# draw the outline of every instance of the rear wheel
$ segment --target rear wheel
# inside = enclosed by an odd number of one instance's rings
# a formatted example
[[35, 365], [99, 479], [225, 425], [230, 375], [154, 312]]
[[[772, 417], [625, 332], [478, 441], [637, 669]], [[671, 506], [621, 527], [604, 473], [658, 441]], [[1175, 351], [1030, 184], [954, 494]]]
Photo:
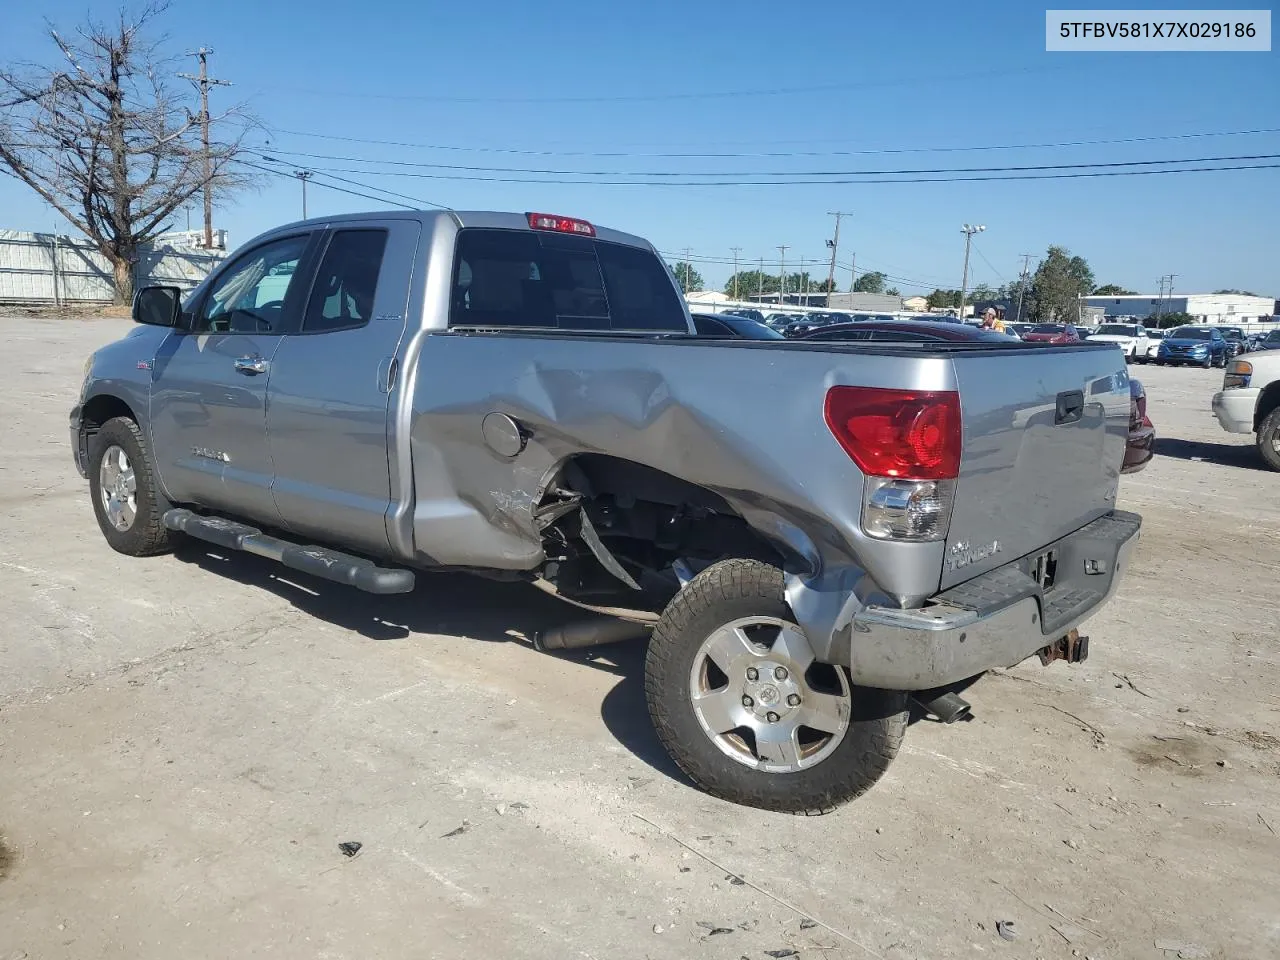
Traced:
[[1264, 417], [1257, 430], [1256, 443], [1263, 460], [1270, 469], [1280, 471], [1280, 407], [1276, 407]]
[[722, 799], [780, 812], [821, 815], [862, 794], [879, 780], [898, 751], [907, 724], [907, 694], [852, 686], [845, 668], [817, 662], [812, 649], [785, 602], [781, 570], [757, 561], [726, 559], [702, 571], [669, 604], [654, 631], [646, 660], [646, 699], [658, 736], [682, 770], [701, 788]]

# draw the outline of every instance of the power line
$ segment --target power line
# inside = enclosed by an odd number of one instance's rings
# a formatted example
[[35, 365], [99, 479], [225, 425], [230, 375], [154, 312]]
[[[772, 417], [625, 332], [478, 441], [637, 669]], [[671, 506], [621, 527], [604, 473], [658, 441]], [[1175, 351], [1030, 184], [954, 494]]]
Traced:
[[[576, 180], [553, 178], [505, 177], [368, 170], [337, 167], [313, 167], [316, 171], [451, 181], [556, 185], [604, 186], [681, 187], [811, 186], [1016, 181], [1095, 178], [1273, 169], [1280, 168], [1280, 164], [1269, 163], [1134, 170], [1098, 170], [1064, 173], [1023, 173], [971, 176], [913, 177], [876, 177], [763, 181], [745, 180], [699, 181], [658, 180]], [[1262, 155], [1257, 159], [1280, 159], [1278, 155]]]
[[974, 250], [982, 261], [989, 267], [1001, 281], [1003, 283], [1007, 283], [1007, 281], [1003, 274], [987, 259], [979, 247], [975, 245]]
[[[322, 168], [313, 168], [306, 171], [310, 177], [317, 173], [328, 178], [370, 190], [374, 190], [398, 198], [411, 201], [416, 207], [429, 206], [447, 210], [453, 209], [449, 206], [414, 196], [404, 194], [359, 181], [339, 176]], [[268, 156], [261, 155], [262, 159], [271, 163], [281, 163]], [[297, 171], [293, 171], [289, 176], [297, 176]]]
[[[327, 99], [340, 97], [361, 99], [463, 104], [566, 104], [658, 102], [781, 96], [865, 89], [875, 89], [943, 83], [952, 84], [993, 79], [991, 71], [944, 75], [920, 74], [886, 80], [849, 82], [803, 86], [707, 92], [688, 92], [657, 94], [530, 97], [488, 96], [447, 96], [430, 94], [374, 93], [276, 85], [270, 85], [265, 88], [298, 95], [318, 96]], [[999, 73], [1002, 78], [1025, 74], [1051, 73], [1075, 70], [1074, 65], [1034, 66], [1004, 69]]]
[[788, 177], [901, 176], [923, 174], [1022, 172], [1058, 170], [1107, 169], [1113, 168], [1280, 159], [1280, 154], [1260, 154], [1124, 161], [993, 166], [843, 170], [741, 171], [599, 170], [571, 170], [552, 168], [520, 168], [398, 160], [371, 159], [363, 157], [276, 150], [272, 151], [286, 156], [424, 169], [489, 173], [515, 173], [551, 176], [594, 177], [613, 176], [640, 177]]
[[1270, 128], [1060, 141], [1032, 143], [894, 147], [850, 150], [811, 151], [675, 152], [598, 151], [563, 151], [421, 143], [282, 129], [276, 128], [273, 133], [290, 136], [414, 149], [530, 156], [612, 158], [636, 157], [674, 159], [786, 158], [801, 157], [891, 155], [896, 154], [995, 151], [1033, 149], [1053, 149], [1071, 147], [1143, 143], [1226, 137], [1280, 134], [1280, 128]]
[[[389, 202], [387, 197], [374, 195], [345, 188], [317, 180], [313, 184], [327, 189], [381, 203]], [[232, 162], [263, 172], [288, 179], [293, 179], [294, 175], [287, 172], [240, 159], [234, 159]], [[411, 204], [395, 201], [389, 201], [407, 209], [416, 209], [422, 205], [429, 205], [428, 201], [420, 201], [413, 198], [405, 197], [415, 201]], [[370, 190], [380, 190], [380, 188], [369, 186]], [[406, 195], [392, 194], [394, 196], [404, 196]]]

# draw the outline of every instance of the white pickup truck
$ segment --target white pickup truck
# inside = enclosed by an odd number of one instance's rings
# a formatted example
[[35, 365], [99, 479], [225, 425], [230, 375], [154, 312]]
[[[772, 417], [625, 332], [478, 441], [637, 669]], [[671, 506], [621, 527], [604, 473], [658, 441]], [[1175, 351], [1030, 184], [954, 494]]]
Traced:
[[1255, 433], [1257, 446], [1263, 460], [1270, 469], [1280, 471], [1280, 348], [1246, 354], [1227, 363], [1222, 391], [1215, 394], [1212, 400], [1212, 409], [1224, 430], [1234, 433]]

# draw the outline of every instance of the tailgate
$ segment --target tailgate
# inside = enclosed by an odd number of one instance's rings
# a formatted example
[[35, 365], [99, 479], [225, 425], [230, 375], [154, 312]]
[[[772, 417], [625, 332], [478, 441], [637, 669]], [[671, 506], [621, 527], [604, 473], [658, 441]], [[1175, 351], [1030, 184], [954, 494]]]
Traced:
[[941, 580], [944, 589], [1038, 550], [1114, 509], [1127, 435], [1130, 405], [1128, 374], [1119, 348], [1099, 345], [953, 356], [955, 376], [962, 409], [963, 451]]

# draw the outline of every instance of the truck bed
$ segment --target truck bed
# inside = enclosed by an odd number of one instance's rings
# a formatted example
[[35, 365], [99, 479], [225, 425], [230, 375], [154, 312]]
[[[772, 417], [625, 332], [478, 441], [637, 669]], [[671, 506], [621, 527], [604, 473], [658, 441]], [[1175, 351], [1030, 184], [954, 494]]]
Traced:
[[[1034, 550], [1112, 510], [1122, 462], [1129, 406], [1127, 371], [1117, 348], [1094, 345], [1041, 347], [968, 343], [859, 343], [701, 340], [683, 335], [637, 336], [536, 331], [453, 331], [421, 334], [419, 369], [412, 398], [411, 442], [399, 447], [416, 485], [414, 510], [402, 537], [425, 559], [438, 564], [529, 570], [546, 560], [533, 509], [550, 472], [566, 458], [589, 452], [644, 465], [709, 491], [790, 556], [792, 605], [814, 626], [847, 619], [847, 602], [916, 606], [935, 593]], [[827, 429], [823, 415], [825, 393], [840, 385], [960, 392], [964, 448], [948, 539], [909, 543], [872, 539], [860, 527], [864, 477]], [[511, 461], [479, 442], [477, 427], [490, 412], [503, 414], [520, 424], [527, 447]], [[1076, 391], [1081, 396], [1077, 419], [1055, 425], [1057, 397]]]

